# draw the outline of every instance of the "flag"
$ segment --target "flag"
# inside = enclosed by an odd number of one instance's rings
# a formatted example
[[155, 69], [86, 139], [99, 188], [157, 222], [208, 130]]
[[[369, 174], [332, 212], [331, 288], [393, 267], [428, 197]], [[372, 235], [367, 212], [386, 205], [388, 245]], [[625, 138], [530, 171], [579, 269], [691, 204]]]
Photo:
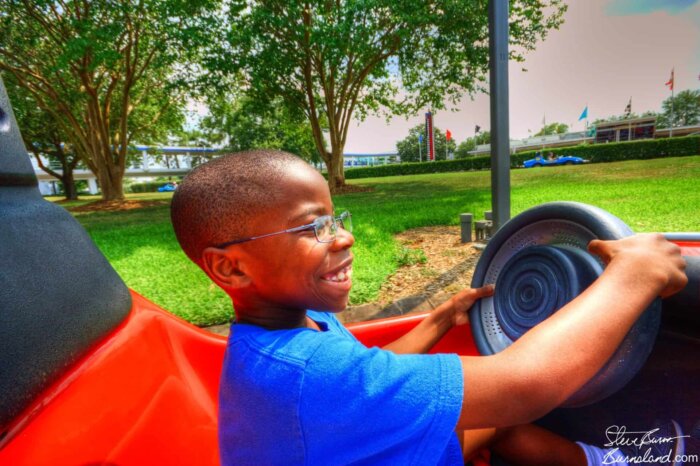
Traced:
[[479, 133], [481, 129], [479, 125], [475, 125], [475, 133]]
[[447, 129], [446, 132], [446, 141], [452, 140], [451, 139], [452, 135], [449, 129]]
[[632, 103], [632, 99], [630, 96], [630, 99], [626, 107], [625, 108], [625, 115], [630, 115], [632, 110], [631, 107]]
[[423, 141], [423, 137], [422, 133], [419, 133], [418, 135], [418, 139], [419, 143], [422, 143]]
[[586, 104], [586, 106], [582, 112], [578, 120], [579, 121], [583, 120], [588, 118], [588, 107]]
[[665, 83], [665, 85], [669, 86], [669, 88], [672, 92], [674, 88], [674, 69], [672, 69], [671, 76], [668, 82]]

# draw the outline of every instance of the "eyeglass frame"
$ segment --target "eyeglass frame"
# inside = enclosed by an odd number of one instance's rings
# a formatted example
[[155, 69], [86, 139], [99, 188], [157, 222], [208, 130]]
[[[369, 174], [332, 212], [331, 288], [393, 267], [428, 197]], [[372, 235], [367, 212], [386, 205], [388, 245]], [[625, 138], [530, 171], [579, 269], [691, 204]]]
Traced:
[[[332, 215], [325, 215], [317, 217], [312, 223], [276, 232], [249, 237], [222, 243], [213, 246], [217, 248], [223, 249], [229, 246], [263, 238], [269, 237], [286, 233], [291, 233], [313, 229], [316, 240], [320, 243], [330, 243], [336, 240], [337, 230], [339, 227], [351, 232], [352, 228], [351, 226], [349, 230], [344, 227], [344, 219], [351, 219], [351, 215], [349, 211], [345, 210], [339, 216], [335, 217]], [[317, 228], [319, 219], [331, 217], [336, 228], [336, 233], [334, 233], [332, 239], [327, 241], [323, 241], [319, 238]]]

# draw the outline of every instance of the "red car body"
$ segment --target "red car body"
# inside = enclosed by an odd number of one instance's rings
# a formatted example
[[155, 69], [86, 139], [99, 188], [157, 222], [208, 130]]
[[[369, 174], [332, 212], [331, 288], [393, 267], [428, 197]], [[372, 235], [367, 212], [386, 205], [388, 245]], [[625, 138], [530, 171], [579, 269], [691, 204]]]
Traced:
[[[198, 328], [174, 316], [132, 291], [132, 309], [126, 320], [68, 371], [15, 420], [0, 444], [0, 464], [17, 465], [66, 464], [193, 465], [219, 465], [217, 438], [218, 385], [227, 339]], [[353, 334], [367, 346], [381, 346], [394, 340], [418, 324], [427, 314], [421, 313], [348, 325]], [[478, 356], [469, 325], [453, 328], [432, 351]], [[700, 256], [700, 242], [678, 242], [686, 256]]]

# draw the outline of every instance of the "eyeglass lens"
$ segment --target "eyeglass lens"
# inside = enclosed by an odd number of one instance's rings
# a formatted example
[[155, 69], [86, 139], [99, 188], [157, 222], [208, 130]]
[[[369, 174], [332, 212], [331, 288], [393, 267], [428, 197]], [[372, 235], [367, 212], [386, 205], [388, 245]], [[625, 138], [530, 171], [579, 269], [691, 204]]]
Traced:
[[343, 212], [336, 220], [331, 216], [324, 216], [317, 219], [315, 227], [315, 234], [319, 242], [332, 242], [336, 237], [338, 225], [339, 226], [347, 231], [351, 232], [352, 230], [351, 218], [348, 212]]

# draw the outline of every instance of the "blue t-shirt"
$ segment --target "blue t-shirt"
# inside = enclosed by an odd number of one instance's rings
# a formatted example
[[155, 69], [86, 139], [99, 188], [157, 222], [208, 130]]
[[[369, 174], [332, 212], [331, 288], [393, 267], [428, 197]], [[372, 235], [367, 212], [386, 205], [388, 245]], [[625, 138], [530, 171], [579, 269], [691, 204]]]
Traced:
[[461, 363], [456, 355], [399, 355], [376, 348], [365, 348], [332, 314], [309, 311], [307, 315], [321, 326], [321, 332], [306, 328], [286, 330], [268, 330], [253, 325], [234, 323], [231, 328], [221, 380], [219, 415], [219, 444], [223, 465], [274, 464], [340, 465], [345, 464], [463, 464], [461, 450], [454, 432], [461, 409], [463, 386]]

